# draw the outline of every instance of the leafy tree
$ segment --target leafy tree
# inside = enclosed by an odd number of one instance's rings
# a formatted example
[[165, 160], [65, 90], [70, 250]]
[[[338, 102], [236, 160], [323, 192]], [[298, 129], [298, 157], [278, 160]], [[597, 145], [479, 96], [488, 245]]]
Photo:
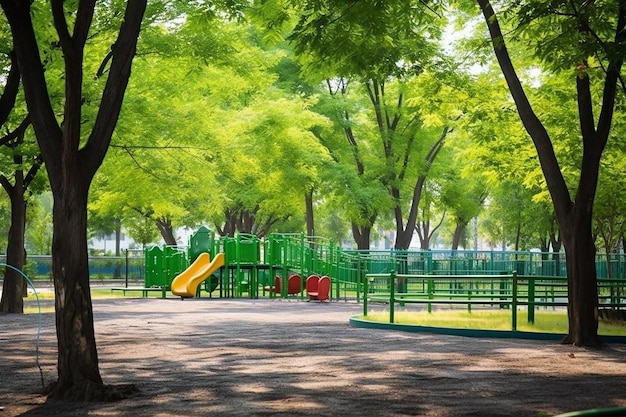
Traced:
[[6, 262], [14, 268], [7, 268], [4, 276], [2, 296], [0, 303], [0, 312], [11, 313], [23, 313], [23, 298], [26, 294], [26, 282], [15, 268], [23, 271], [26, 260], [25, 243], [26, 213], [29, 194], [37, 190], [37, 182], [33, 182], [42, 164], [41, 159], [37, 155], [38, 149], [26, 135], [30, 125], [30, 119], [26, 110], [16, 102], [23, 102], [23, 97], [18, 97], [21, 76], [14, 51], [8, 53], [9, 68], [3, 93], [0, 97], [0, 125], [5, 128], [6, 134], [0, 136], [0, 141], [6, 161], [3, 165], [5, 168], [0, 171], [0, 184], [8, 195], [11, 206], [11, 217], [6, 251], [7, 255]]
[[[594, 262], [596, 252], [592, 233], [593, 203], [596, 192], [601, 158], [611, 131], [617, 87], [623, 64], [626, 36], [626, 8], [620, 2], [611, 1], [600, 4], [592, 2], [575, 3], [562, 1], [550, 2], [503, 3], [503, 7], [519, 29], [515, 32], [518, 37], [528, 42], [533, 50], [553, 71], [569, 71], [571, 81], [575, 86], [578, 105], [580, 136], [582, 143], [578, 183], [571, 192], [556, 155], [552, 138], [538, 114], [533, 108], [513, 64], [507, 45], [512, 40], [505, 40], [499, 21], [502, 15], [498, 15], [488, 0], [478, 0], [478, 4], [487, 24], [495, 54], [514, 101], [521, 120], [535, 145], [545, 180], [553, 203], [567, 257], [569, 331], [563, 342], [583, 346], [597, 346], [600, 342], [597, 335], [598, 319], [597, 279]], [[598, 119], [594, 117], [594, 99], [599, 110]], [[594, 95], [596, 87], [600, 92]]]
[[[21, 72], [27, 106], [49, 178], [54, 201], [53, 218], [52, 270], [55, 288], [55, 303], [58, 346], [58, 378], [51, 396], [62, 399], [100, 400], [119, 395], [119, 391], [109, 389], [103, 384], [99, 370], [93, 323], [93, 315], [89, 284], [87, 241], [87, 199], [89, 186], [107, 151], [119, 113], [129, 76], [138, 36], [146, 4], [145, 0], [130, 0], [122, 12], [118, 3], [100, 3], [97, 7], [95, 0], [69, 3], [53, 0], [48, 8], [43, 3], [17, 0], [1, 0], [0, 4], [10, 26], [17, 62]], [[88, 39], [96, 44], [89, 34], [92, 23], [101, 24], [95, 11], [106, 10], [114, 7], [122, 19], [117, 39], [108, 32], [91, 33], [94, 36], [101, 35], [111, 42], [110, 60], [106, 62], [106, 76], [87, 83], [96, 73], [84, 78], [85, 58], [97, 50], [86, 47]], [[62, 53], [63, 70], [60, 75], [65, 82], [63, 104], [52, 100], [46, 78], [56, 74], [45, 73], [41, 51], [52, 59]], [[101, 92], [97, 111], [91, 123], [85, 125], [82, 112], [86, 97], [94, 91], [84, 88], [86, 84]], [[52, 19], [47, 26], [35, 28], [31, 17], [39, 12]], [[61, 123], [56, 117], [61, 114]]]
[[48, 204], [50, 197], [49, 193], [47, 192], [42, 194], [28, 206], [26, 236], [26, 243], [27, 251], [33, 254], [44, 255], [49, 255], [52, 243], [52, 213], [51, 202]]
[[598, 191], [594, 204], [594, 234], [598, 236], [597, 240], [604, 250], [607, 263], [607, 274], [609, 278], [613, 276], [611, 254], [618, 252], [620, 244], [626, 230], [626, 186], [623, 174], [626, 170], [625, 160], [623, 151], [615, 149], [607, 154], [601, 169]]
[[[116, 128], [112, 141], [110, 154], [94, 181], [94, 192], [90, 202], [90, 209], [101, 216], [122, 219], [123, 226], [144, 229], [144, 219], [148, 219], [159, 232], [167, 245], [177, 246], [175, 231], [176, 226], [197, 224], [207, 218], [215, 198], [214, 166], [209, 160], [214, 156], [208, 141], [210, 134], [209, 114], [215, 112], [217, 104], [205, 96], [222, 76], [213, 65], [200, 65], [196, 56], [190, 50], [186, 56], [173, 47], [174, 39], [187, 28], [187, 23], [180, 28], [170, 28], [166, 25], [153, 25], [142, 39], [141, 47], [144, 52], [136, 58], [134, 68], [143, 75], [131, 79], [121, 113], [122, 117]], [[141, 233], [143, 243], [151, 243], [150, 234]], [[150, 123], [137, 123], [138, 120], [150, 119]]]
[[134, 240], [142, 245], [142, 250], [149, 244], [157, 241], [159, 235], [157, 230], [154, 226], [154, 222], [145, 217], [141, 217], [137, 216], [136, 218], [125, 219], [125, 229], [128, 235]]
[[488, 196], [488, 191], [480, 176], [473, 177], [467, 176], [463, 177], [461, 171], [455, 169], [450, 171], [443, 181], [442, 187], [442, 202], [446, 207], [452, 221], [454, 221], [454, 230], [451, 243], [451, 249], [457, 250], [461, 242], [470, 221], [479, 215], [483, 208], [483, 204]]
[[[362, 129], [359, 134], [353, 121], [358, 117], [341, 108], [342, 122], [346, 137], [352, 148], [358, 175], [362, 177], [369, 171], [387, 191], [392, 202], [396, 228], [396, 249], [406, 249], [410, 244], [416, 224], [419, 204], [425, 179], [451, 128], [451, 122], [463, 111], [453, 105], [459, 103], [458, 95], [463, 91], [454, 87], [466, 81], [452, 76], [455, 71], [438, 53], [438, 42], [444, 22], [437, 14], [435, 9], [405, 1], [389, 2], [330, 2], [322, 1], [307, 2], [292, 36], [296, 43], [296, 50], [310, 73], [326, 79], [331, 95], [346, 94], [348, 85], [355, 84], [368, 100], [372, 123], [370, 130], [377, 133], [376, 141], [369, 144], [370, 153], [378, 151], [379, 162], [373, 166], [364, 164], [364, 151], [368, 149]], [[370, 227], [380, 212], [364, 204], [364, 211], [354, 216]], [[356, 237], [361, 234], [358, 229], [354, 228]]]
[[325, 173], [330, 177], [331, 188], [338, 207], [342, 207], [350, 220], [352, 233], [359, 250], [369, 249], [372, 228], [382, 210], [391, 208], [388, 198], [388, 194], [378, 179], [378, 172], [371, 167], [377, 163], [367, 151], [373, 138], [370, 129], [364, 128], [368, 123], [361, 110], [366, 104], [361, 97], [348, 96], [349, 80], [344, 78], [326, 80], [328, 95], [320, 97], [320, 104], [315, 108], [318, 112], [328, 117], [333, 123], [334, 129], [317, 132], [318, 137], [333, 159], [333, 166]]
[[422, 196], [420, 200], [420, 208], [421, 212], [418, 216], [415, 229], [420, 241], [420, 249], [426, 250], [431, 248], [431, 243], [436, 237], [446, 218], [447, 212], [445, 207], [442, 202], [442, 196], [440, 184], [432, 180], [425, 182], [423, 189]]
[[311, 101], [287, 96], [279, 91], [267, 91], [265, 95], [254, 100], [223, 125], [221, 148], [222, 156], [216, 160], [218, 182], [223, 189], [222, 194], [229, 199], [224, 204], [226, 212], [226, 228], [220, 231], [224, 234], [232, 234], [236, 230], [263, 236], [281, 224], [284, 232], [285, 223], [298, 212], [300, 225], [304, 219], [304, 203], [307, 197], [312, 200], [312, 192], [319, 183], [323, 167], [329, 158], [312, 133], [313, 128], [326, 124], [326, 120], [310, 110]]

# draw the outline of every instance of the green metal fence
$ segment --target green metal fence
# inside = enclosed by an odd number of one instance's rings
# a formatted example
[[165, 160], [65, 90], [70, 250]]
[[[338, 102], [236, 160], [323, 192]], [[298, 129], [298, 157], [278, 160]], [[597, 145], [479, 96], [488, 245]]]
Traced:
[[[417, 304], [422, 305], [431, 313], [433, 305], [464, 306], [471, 312], [474, 306], [487, 306], [491, 308], [507, 309], [511, 310], [511, 330], [517, 330], [517, 316], [519, 308], [526, 309], [528, 323], [534, 323], [536, 309], [541, 308], [555, 309], [568, 306], [567, 277], [541, 276], [521, 276], [516, 273], [475, 275], [436, 274], [432, 275], [398, 274], [393, 271], [389, 273], [366, 274], [364, 282], [363, 291], [363, 315], [368, 316], [370, 303], [383, 303], [389, 307], [389, 323], [395, 323], [395, 305]], [[599, 309], [614, 310], [622, 308], [626, 302], [626, 279], [599, 278], [598, 285]]]
[[[144, 279], [145, 287], [158, 286], [168, 287], [172, 279], [186, 268], [200, 252], [209, 252], [213, 258], [219, 252], [225, 253], [226, 271], [236, 277], [238, 295], [245, 292], [256, 295], [259, 288], [273, 284], [275, 276], [288, 276], [294, 273], [301, 275], [303, 282], [311, 274], [330, 276], [333, 282], [332, 298], [360, 298], [365, 274], [385, 274], [395, 270], [398, 274], [415, 275], [478, 275], [510, 273], [516, 271], [518, 277], [566, 277], [566, 261], [564, 253], [516, 252], [510, 251], [416, 250], [369, 250], [361, 251], [344, 249], [321, 237], [312, 237], [299, 233], [274, 233], [261, 240], [255, 235], [240, 234], [233, 238], [225, 237], [215, 240], [212, 230], [202, 227], [190, 239], [189, 247], [149, 247], [142, 253], [138, 251], [127, 251], [123, 257], [90, 257], [90, 271], [92, 279]], [[626, 280], [626, 254], [597, 254], [596, 259], [596, 270], [599, 281], [605, 279]], [[29, 256], [27, 268], [32, 276], [38, 279], [51, 277], [51, 260], [49, 256]], [[398, 281], [396, 289], [402, 291], [407, 289], [405, 281]], [[254, 278], [254, 288], [244, 286]]]

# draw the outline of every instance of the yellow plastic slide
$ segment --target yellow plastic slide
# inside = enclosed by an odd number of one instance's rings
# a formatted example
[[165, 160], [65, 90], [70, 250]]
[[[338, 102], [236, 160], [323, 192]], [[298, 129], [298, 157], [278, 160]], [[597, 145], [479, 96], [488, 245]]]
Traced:
[[216, 271], [224, 265], [224, 254], [219, 252], [212, 262], [210, 259], [210, 255], [206, 252], [200, 254], [196, 260], [184, 271], [182, 273], [175, 277], [171, 284], [171, 292], [175, 295], [183, 297], [195, 297], [197, 290], [199, 284], [209, 277]]

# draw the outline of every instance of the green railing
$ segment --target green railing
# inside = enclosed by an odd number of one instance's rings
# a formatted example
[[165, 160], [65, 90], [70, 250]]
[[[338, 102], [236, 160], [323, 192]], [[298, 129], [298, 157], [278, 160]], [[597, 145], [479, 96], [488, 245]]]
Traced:
[[[479, 305], [511, 310], [511, 330], [516, 331], [518, 321], [517, 317], [520, 306], [527, 308], [528, 323], [534, 323], [536, 308], [549, 308], [566, 307], [568, 302], [567, 285], [567, 277], [539, 276], [520, 276], [515, 272], [507, 274], [461, 275], [436, 275], [398, 274], [394, 271], [389, 273], [367, 274], [363, 283], [363, 315], [367, 316], [371, 302], [383, 303], [389, 306], [389, 323], [395, 323], [395, 305], [416, 304], [426, 305], [426, 311], [431, 312], [433, 305], [465, 305], [470, 313], [473, 306]], [[626, 281], [622, 279], [598, 279], [599, 308], [618, 309], [626, 304]]]

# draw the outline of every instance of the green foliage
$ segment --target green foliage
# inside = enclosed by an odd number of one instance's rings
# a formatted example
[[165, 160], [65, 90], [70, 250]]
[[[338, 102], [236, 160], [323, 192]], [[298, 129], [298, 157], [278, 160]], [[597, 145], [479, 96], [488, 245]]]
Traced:
[[569, 70], [579, 65], [585, 68], [597, 67], [599, 63], [617, 59], [623, 60], [625, 56], [624, 48], [619, 44], [625, 40], [615, 39], [616, 25], [623, 24], [616, 21], [621, 2], [616, 1], [575, 3], [563, 0], [546, 2], [534, 1], [522, 3], [508, 3], [506, 15], [517, 22], [516, 35], [529, 46], [542, 61], [552, 70]]
[[301, 56], [311, 72], [333, 68], [333, 75], [358, 78], [363, 80], [371, 78], [383, 78], [388, 76], [403, 77], [417, 74], [422, 71], [434, 54], [436, 45], [435, 40], [440, 37], [442, 28], [438, 2], [427, 5], [406, 0], [388, 2], [376, 1], [362, 1], [356, 2], [348, 0], [335, 1], [317, 0], [305, 2], [299, 13], [300, 18], [291, 37], [296, 46], [296, 52]]
[[48, 193], [44, 193], [37, 198], [32, 200], [27, 207], [27, 215], [26, 234], [25, 238], [26, 242], [26, 249], [29, 254], [48, 255], [51, 253], [52, 239], [52, 196]]
[[8, 234], [10, 223], [11, 214], [10, 210], [10, 206], [9, 202], [7, 198], [1, 198], [0, 201], [0, 253], [6, 254], [6, 250], [8, 242]]

